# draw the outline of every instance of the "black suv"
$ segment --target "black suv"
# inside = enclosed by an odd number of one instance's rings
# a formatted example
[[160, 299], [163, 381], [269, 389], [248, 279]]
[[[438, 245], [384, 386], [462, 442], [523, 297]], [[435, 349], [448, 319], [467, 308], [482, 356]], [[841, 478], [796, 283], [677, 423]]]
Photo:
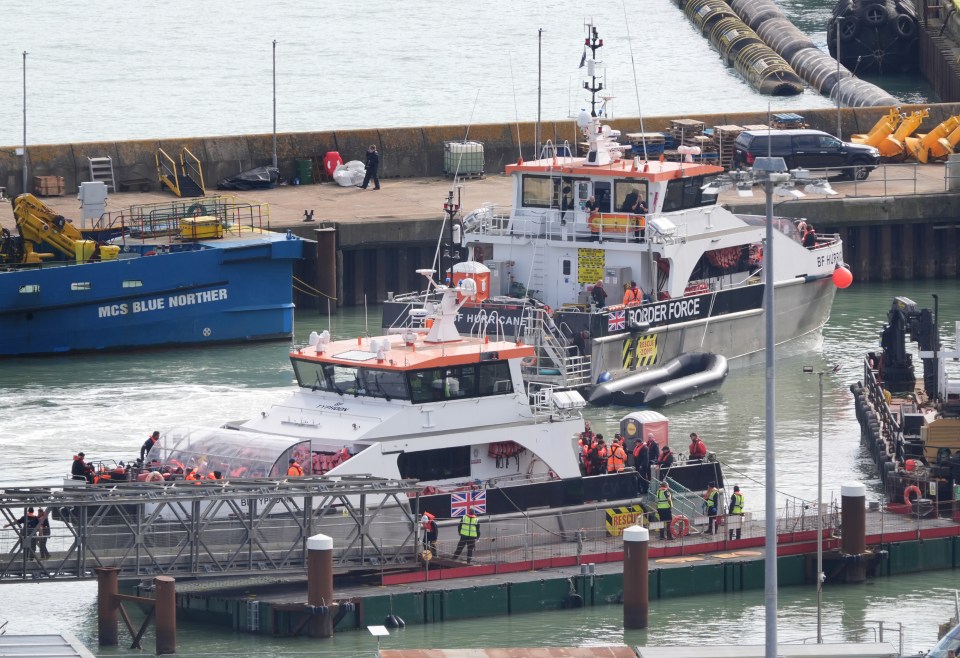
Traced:
[[756, 157], [783, 157], [789, 169], [828, 170], [841, 173], [847, 179], [865, 180], [871, 171], [879, 165], [880, 155], [878, 149], [867, 145], [844, 142], [825, 132], [807, 129], [745, 131], [735, 139], [732, 168], [737, 169], [751, 167]]

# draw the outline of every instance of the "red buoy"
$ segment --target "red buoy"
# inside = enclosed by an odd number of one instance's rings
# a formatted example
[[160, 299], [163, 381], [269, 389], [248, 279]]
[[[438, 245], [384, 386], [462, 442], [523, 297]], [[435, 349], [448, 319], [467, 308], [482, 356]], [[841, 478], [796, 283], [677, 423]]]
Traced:
[[853, 281], [853, 276], [849, 269], [843, 266], [837, 264], [832, 275], [832, 279], [835, 285], [840, 289], [844, 289], [850, 286]]

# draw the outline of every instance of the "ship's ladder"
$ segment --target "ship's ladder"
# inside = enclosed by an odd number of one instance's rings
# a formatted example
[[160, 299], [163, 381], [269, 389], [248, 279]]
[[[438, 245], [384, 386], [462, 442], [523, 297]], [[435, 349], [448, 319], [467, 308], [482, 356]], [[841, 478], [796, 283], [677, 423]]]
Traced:
[[531, 363], [526, 364], [528, 381], [547, 382], [566, 388], [575, 388], [590, 384], [591, 364], [589, 355], [581, 355], [576, 345], [572, 344], [562, 330], [549, 316], [545, 308], [532, 308], [525, 324], [525, 341], [534, 347], [535, 355]]
[[157, 149], [155, 156], [158, 178], [162, 189], [167, 188], [179, 197], [203, 197], [205, 188], [201, 162], [187, 147], [181, 147], [178, 160], [173, 159], [162, 147]]

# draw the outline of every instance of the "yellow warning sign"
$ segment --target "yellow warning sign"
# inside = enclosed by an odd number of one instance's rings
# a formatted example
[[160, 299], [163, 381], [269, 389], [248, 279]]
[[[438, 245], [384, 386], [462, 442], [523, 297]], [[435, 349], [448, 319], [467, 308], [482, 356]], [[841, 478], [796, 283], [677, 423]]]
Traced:
[[600, 249], [582, 248], [578, 248], [578, 283], [585, 284], [594, 284], [599, 280], [603, 278], [605, 261], [604, 256], [604, 251]]
[[657, 334], [644, 336], [628, 337], [624, 342], [622, 350], [622, 361], [624, 369], [633, 370], [641, 366], [648, 366], [656, 363], [657, 351]]
[[622, 535], [623, 529], [635, 525], [647, 526], [644, 511], [641, 505], [632, 505], [623, 507], [611, 508], [605, 510], [606, 516], [606, 526], [608, 534], [615, 537]]

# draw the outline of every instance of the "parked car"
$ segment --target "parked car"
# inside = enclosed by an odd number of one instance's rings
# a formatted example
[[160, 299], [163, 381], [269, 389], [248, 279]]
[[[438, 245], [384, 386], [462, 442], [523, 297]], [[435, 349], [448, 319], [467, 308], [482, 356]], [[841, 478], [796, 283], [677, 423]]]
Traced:
[[865, 180], [880, 163], [880, 151], [872, 146], [845, 142], [825, 132], [807, 129], [773, 130], [744, 131], [735, 139], [732, 167], [736, 169], [751, 167], [756, 157], [772, 156], [784, 158], [788, 169], [829, 170], [851, 180]]

